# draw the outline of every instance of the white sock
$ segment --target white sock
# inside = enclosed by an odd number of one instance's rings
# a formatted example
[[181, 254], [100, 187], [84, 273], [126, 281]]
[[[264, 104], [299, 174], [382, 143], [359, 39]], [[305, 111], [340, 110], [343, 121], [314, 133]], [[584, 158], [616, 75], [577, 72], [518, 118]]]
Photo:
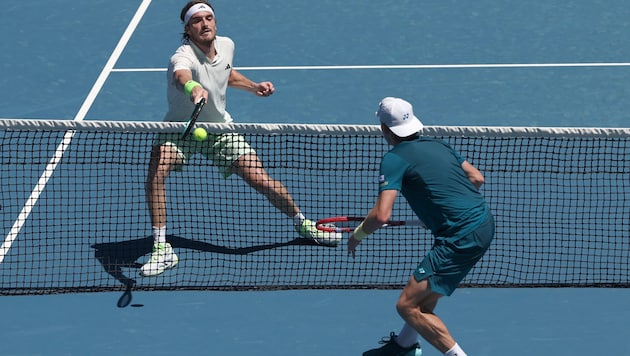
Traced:
[[154, 243], [166, 243], [166, 226], [160, 228], [158, 227], [153, 227], [152, 230], [152, 234], [154, 239]]
[[304, 220], [306, 219], [304, 215], [301, 212], [299, 213], [293, 217], [294, 226], [295, 225], [301, 225]]
[[401, 330], [396, 338], [396, 341], [401, 347], [406, 348], [411, 346], [417, 343], [418, 337], [419, 336], [416, 330], [412, 327], [406, 323], [405, 323]]
[[467, 354], [462, 350], [460, 346], [456, 343], [452, 348], [445, 353], [443, 354], [446, 356], [467, 356]]

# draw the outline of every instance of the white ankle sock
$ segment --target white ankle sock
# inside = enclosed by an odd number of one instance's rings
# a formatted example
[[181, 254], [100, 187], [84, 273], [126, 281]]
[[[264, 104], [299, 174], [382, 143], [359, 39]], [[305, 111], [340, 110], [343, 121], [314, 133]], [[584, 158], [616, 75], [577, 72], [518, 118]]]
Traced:
[[406, 348], [411, 346], [416, 343], [419, 335], [416, 330], [412, 327], [405, 323], [401, 330], [396, 338], [396, 341], [401, 347]]
[[446, 356], [467, 356], [467, 355], [460, 347], [457, 343], [452, 347], [452, 348], [445, 353], [443, 354]]
[[166, 226], [160, 228], [156, 227], [152, 227], [152, 235], [154, 239], [154, 243], [166, 243]]
[[295, 225], [301, 225], [302, 222], [306, 219], [304, 215], [301, 212], [299, 213], [293, 217], [294, 226]]

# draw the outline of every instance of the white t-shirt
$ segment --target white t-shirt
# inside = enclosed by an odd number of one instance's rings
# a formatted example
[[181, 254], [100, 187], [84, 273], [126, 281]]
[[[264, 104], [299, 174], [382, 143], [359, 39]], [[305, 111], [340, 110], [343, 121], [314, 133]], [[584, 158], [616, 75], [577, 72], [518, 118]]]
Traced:
[[230, 115], [226, 110], [226, 96], [228, 81], [233, 65], [234, 43], [229, 37], [216, 36], [215, 45], [217, 54], [212, 62], [193, 42], [179, 47], [171, 58], [167, 72], [167, 88], [168, 110], [163, 121], [187, 121], [194, 109], [194, 105], [182, 89], [177, 87], [173, 75], [174, 71], [185, 69], [191, 70], [194, 81], [198, 81], [209, 94], [208, 101], [198, 117], [198, 121], [203, 122], [228, 123], [233, 121]]

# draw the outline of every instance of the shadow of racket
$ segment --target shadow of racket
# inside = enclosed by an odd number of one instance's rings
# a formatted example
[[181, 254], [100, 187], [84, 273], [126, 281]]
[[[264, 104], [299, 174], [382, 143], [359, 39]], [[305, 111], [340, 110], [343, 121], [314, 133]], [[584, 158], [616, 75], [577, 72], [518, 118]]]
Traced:
[[130, 283], [127, 283], [125, 291], [118, 300], [117, 305], [117, 307], [122, 308], [128, 307], [133, 298], [132, 295], [132, 288], [134, 284], [133, 282], [128, 282]]

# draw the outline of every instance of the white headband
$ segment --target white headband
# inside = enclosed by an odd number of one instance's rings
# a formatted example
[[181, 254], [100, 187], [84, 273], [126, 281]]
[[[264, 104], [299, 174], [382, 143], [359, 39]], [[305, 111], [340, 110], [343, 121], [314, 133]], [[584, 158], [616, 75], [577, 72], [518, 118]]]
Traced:
[[205, 11], [210, 12], [214, 17], [214, 13], [211, 7], [206, 4], [201, 3], [199, 4], [193, 5], [186, 13], [184, 17], [184, 25], [187, 25], [191, 17], [195, 14], [201, 11]]

